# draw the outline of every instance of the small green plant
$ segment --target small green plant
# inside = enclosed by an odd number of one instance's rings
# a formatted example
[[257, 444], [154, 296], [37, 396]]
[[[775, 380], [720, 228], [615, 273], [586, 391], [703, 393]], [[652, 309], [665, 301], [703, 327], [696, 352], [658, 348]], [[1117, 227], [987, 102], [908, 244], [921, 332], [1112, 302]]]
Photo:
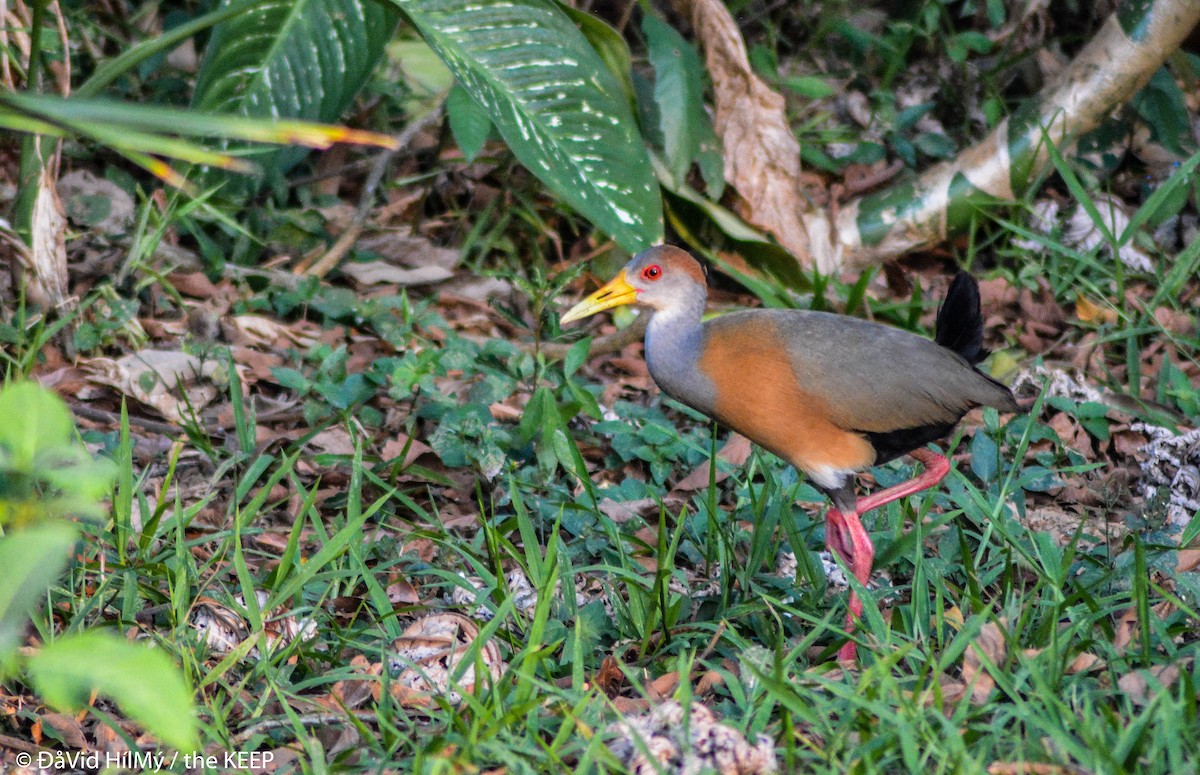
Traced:
[[4, 585], [0, 585], [0, 682], [24, 675], [48, 705], [70, 712], [87, 706], [94, 691], [113, 698], [125, 712], [166, 743], [188, 752], [198, 747], [191, 692], [178, 669], [165, 654], [99, 630], [44, 636], [45, 643], [28, 656], [18, 654], [31, 614], [69, 562], [80, 532], [68, 516], [98, 516], [103, 513], [102, 500], [111, 489], [117, 470], [111, 461], [94, 459], [75, 440], [71, 413], [56, 395], [32, 382], [19, 382], [0, 389], [0, 530], [0, 567], [6, 568]]

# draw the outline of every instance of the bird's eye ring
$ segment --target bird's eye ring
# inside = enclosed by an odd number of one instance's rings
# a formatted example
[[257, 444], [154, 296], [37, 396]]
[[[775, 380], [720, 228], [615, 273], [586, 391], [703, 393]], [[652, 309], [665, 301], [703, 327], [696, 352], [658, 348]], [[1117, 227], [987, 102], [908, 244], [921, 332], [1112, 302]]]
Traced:
[[646, 267], [642, 272], [642, 277], [647, 280], [654, 281], [660, 278], [662, 274], [662, 268], [656, 264]]

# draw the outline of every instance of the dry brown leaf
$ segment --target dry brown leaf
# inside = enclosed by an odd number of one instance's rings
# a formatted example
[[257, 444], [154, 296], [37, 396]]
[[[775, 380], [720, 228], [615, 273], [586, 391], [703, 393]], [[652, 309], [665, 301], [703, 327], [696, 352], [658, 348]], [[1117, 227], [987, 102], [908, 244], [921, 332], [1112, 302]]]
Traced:
[[1200, 566], [1200, 549], [1184, 549], [1177, 552], [1177, 560], [1176, 573], [1182, 573], [1194, 571]]
[[1124, 674], [1118, 681], [1118, 688], [1128, 696], [1136, 704], [1140, 706], [1146, 706], [1152, 701], [1157, 693], [1171, 687], [1180, 676], [1180, 667], [1177, 662], [1163, 665], [1158, 665], [1148, 670], [1139, 670]]
[[647, 684], [647, 693], [652, 700], [661, 700], [670, 697], [678, 687], [680, 683], [680, 676], [678, 671], [670, 671]]
[[[54, 165], [47, 165], [40, 173], [31, 221], [31, 246], [28, 252], [16, 251], [17, 262], [13, 264], [14, 271], [19, 265], [23, 270], [26, 296], [31, 302], [42, 307], [58, 307], [66, 301], [68, 294], [68, 273], [65, 237], [67, 224], [62, 205], [56, 192]], [[50, 142], [49, 138], [42, 138], [40, 142]]]
[[121, 187], [109, 180], [97, 177], [87, 169], [75, 169], [63, 176], [58, 184], [58, 193], [61, 198], [64, 212], [76, 226], [88, 228], [102, 235], [113, 236], [126, 234], [133, 224], [136, 213], [136, 206], [132, 197]]
[[1117, 625], [1113, 641], [1114, 647], [1120, 652], [1127, 648], [1134, 638], [1137, 632], [1137, 610], [1132, 607], [1122, 610], [1117, 616]]
[[1118, 322], [1119, 317], [1116, 309], [1108, 304], [1102, 305], [1096, 304], [1082, 294], [1078, 294], [1076, 304], [1076, 316], [1082, 322], [1090, 324], [1106, 324], [1113, 325]]
[[[740, 434], [734, 433], [729, 438], [716, 455], [736, 467], [743, 465], [750, 455], [752, 450], [750, 441]], [[675, 485], [668, 497], [675, 496], [681, 498], [680, 494], [709, 487], [711, 461], [706, 460]], [[729, 476], [729, 472], [718, 470], [715, 477], [716, 482], [724, 481]]]
[[995, 762], [990, 765], [987, 770], [988, 775], [1078, 775], [1087, 772], [1075, 766], [1035, 762], [1020, 761], [1018, 762]]
[[355, 280], [360, 286], [387, 285], [407, 286], [433, 284], [446, 280], [453, 276], [452, 272], [441, 267], [431, 265], [410, 269], [406, 269], [381, 261], [345, 263], [340, 266], [341, 272]]
[[394, 605], [417, 605], [420, 601], [419, 594], [413, 584], [406, 579], [397, 578], [387, 585], [385, 591], [390, 603]]
[[652, 498], [647, 498], [630, 501], [619, 502], [609, 498], [604, 498], [596, 505], [600, 512], [613, 521], [620, 524], [657, 511], [659, 507], [659, 501]]
[[599, 670], [593, 679], [592, 683], [609, 698], [615, 697], [622, 691], [626, 684], [626, 678], [617, 661], [613, 656], [609, 655], [604, 658]]
[[426, 454], [430, 454], [434, 451], [427, 445], [402, 433], [396, 433], [395, 437], [386, 442], [382, 447], [381, 456], [384, 460], [391, 460], [404, 454], [403, 466], [407, 467]]
[[[151, 350], [147, 349], [128, 354], [116, 360], [104, 357], [81, 360], [81, 365], [92, 382], [106, 385], [155, 409], [167, 420], [179, 423], [191, 415], [192, 410], [199, 410], [216, 398], [218, 391], [214, 385], [199, 380], [206, 380], [218, 370], [220, 363], [215, 359], [202, 360], [195, 356], [181, 351]], [[180, 389], [186, 394], [186, 400], [178, 397]]]
[[40, 715], [40, 720], [44, 727], [52, 728], [62, 743], [70, 749], [84, 750], [88, 748], [87, 740], [81, 724], [73, 717], [54, 712], [45, 712]]
[[[372, 252], [380, 255], [385, 262], [412, 268], [437, 267], [448, 272], [458, 266], [463, 256], [458, 248], [439, 247], [424, 237], [412, 234], [410, 229], [405, 226], [360, 237], [355, 245], [358, 249]], [[351, 265], [342, 265], [343, 271]]]
[[722, 141], [726, 179], [747, 203], [741, 214], [749, 223], [772, 234], [805, 265], [812, 261], [809, 237], [800, 216], [813, 208], [801, 194], [800, 148], [787, 118], [784, 99], [754, 74], [747, 56], [744, 41], [730, 12], [720, 0], [674, 0], [675, 7], [691, 21], [698, 41], [702, 44], [708, 70], [714, 86], [716, 115], [715, 128]]
[[988, 671], [989, 666], [1000, 666], [1007, 656], [1007, 644], [1002, 627], [1004, 620], [998, 622], [989, 622], [983, 626], [978, 636], [966, 650], [963, 657], [962, 674], [964, 682], [970, 687], [972, 702], [977, 705], [986, 702], [995, 685], [994, 679]]
[[1190, 335], [1196, 332], [1196, 321], [1186, 312], [1161, 305], [1154, 310], [1155, 321], [1165, 330], [1171, 333], [1179, 335]]
[[[391, 686], [397, 701], [409, 706], [427, 706], [433, 695], [444, 695], [452, 704], [461, 701], [463, 692], [472, 692], [477, 680], [472, 645], [479, 635], [479, 629], [473, 621], [459, 614], [443, 613], [428, 616], [413, 623], [394, 643], [395, 654], [389, 658], [391, 671], [397, 674]], [[493, 681], [497, 680], [505, 668], [497, 645], [490, 641], [483, 644], [477, 655]], [[461, 675], [457, 680], [452, 679], [456, 671]], [[470, 663], [460, 667], [469, 658]]]
[[227, 334], [232, 341], [247, 346], [267, 347], [276, 346], [308, 348], [315, 344], [317, 340], [302, 328], [294, 324], [285, 324], [273, 319], [258, 315], [246, 314], [233, 316], [225, 320]]
[[1067, 674], [1074, 674], [1087, 672], [1095, 668], [1103, 667], [1104, 663], [1102, 659], [1096, 655], [1089, 652], [1082, 652], [1076, 656], [1068, 666], [1066, 670]]
[[677, 701], [667, 701], [653, 707], [648, 713], [636, 716], [623, 712], [623, 717], [607, 729], [614, 737], [609, 746], [612, 752], [631, 772], [676, 772], [683, 773], [714, 771], [722, 775], [765, 775], [778, 772], [773, 740], [760, 734], [752, 743], [734, 728], [718, 722], [711, 710], [695, 702], [687, 710]]
[[341, 426], [334, 426], [318, 433], [311, 438], [306, 448], [310, 451], [317, 454], [328, 454], [350, 456], [354, 454], [355, 446], [347, 430]]

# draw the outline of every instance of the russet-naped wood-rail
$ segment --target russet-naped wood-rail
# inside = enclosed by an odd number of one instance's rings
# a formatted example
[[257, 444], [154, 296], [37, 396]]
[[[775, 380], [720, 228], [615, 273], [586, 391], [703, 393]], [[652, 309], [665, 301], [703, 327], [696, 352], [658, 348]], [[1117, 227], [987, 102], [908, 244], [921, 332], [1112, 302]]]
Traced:
[[[619, 305], [638, 304], [651, 308], [645, 336], [645, 356], [652, 378], [665, 393], [711, 417], [794, 465], [833, 500], [826, 514], [826, 544], [865, 585], [873, 567], [874, 547], [859, 518], [864, 512], [936, 485], [949, 472], [949, 460], [925, 446], [949, 433], [967, 411], [981, 405], [1014, 412], [1018, 407], [1009, 389], [974, 368], [988, 354], [982, 345], [983, 326], [977, 284], [966, 272], [955, 276], [937, 317], [934, 341], [874, 322], [823, 312], [771, 309], [743, 310], [702, 322], [707, 298], [706, 277], [699, 263], [684, 250], [658, 245], [634, 257], [614, 279], [562, 315], [563, 325]], [[854, 474], [908, 453], [923, 465], [924, 471], [913, 479], [857, 500], [854, 489]], [[862, 603], [852, 590], [846, 624], [849, 633], [862, 613]], [[839, 660], [852, 661], [857, 656], [853, 639], [839, 650]]]

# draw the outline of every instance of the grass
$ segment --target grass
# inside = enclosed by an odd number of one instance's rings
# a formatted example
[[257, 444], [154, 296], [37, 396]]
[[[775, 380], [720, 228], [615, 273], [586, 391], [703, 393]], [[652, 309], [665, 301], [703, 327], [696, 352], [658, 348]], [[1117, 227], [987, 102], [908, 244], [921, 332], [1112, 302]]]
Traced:
[[[132, 431], [86, 437], [112, 453], [120, 468], [111, 521], [92, 524], [80, 561], [44, 609], [62, 632], [97, 626], [139, 629], [175, 658], [198, 690], [205, 741], [235, 751], [290, 751], [302, 771], [397, 769], [403, 771], [620, 772], [610, 722], [665, 685], [679, 701], [701, 700], [750, 739], [762, 733], [776, 741], [783, 771], [980, 772], [995, 764], [1048, 763], [1086, 772], [1180, 772], [1200, 758], [1196, 735], [1194, 572], [1176, 572], [1175, 541], [1149, 516], [1127, 515], [1119, 535], [1105, 535], [1101, 523], [1086, 524], [1064, 545], [1025, 527], [1021, 515], [1055, 480], [1090, 467], [1032, 414], [1001, 421], [992, 411], [956, 451], [968, 451], [942, 488], [866, 517], [889, 582], [866, 593], [887, 603], [887, 618], [870, 607], [859, 629], [861, 672], [843, 672], [829, 660], [840, 639], [846, 593], [827, 588], [817, 555], [824, 542], [820, 509], [796, 504], [820, 500], [793, 471], [765, 452], [690, 497], [665, 501], [645, 520], [616, 522], [601, 501], [661, 497], [683, 473], [708, 458], [719, 435], [678, 404], [617, 402], [618, 420], [576, 420], [573, 413], [595, 404], [601, 385], [556, 363], [536, 362], [512, 346], [474, 344], [450, 332], [431, 361], [411, 350], [364, 375], [371, 390], [352, 391], [337, 351], [317, 350], [295, 369], [313, 387], [305, 414], [318, 424], [297, 441], [264, 449], [254, 443], [254, 418], [242, 410], [225, 438], [190, 439], [153, 464], [135, 463]], [[489, 612], [449, 673], [485, 675], [484, 644], [496, 644], [504, 664], [497, 678], [460, 688], [461, 704], [436, 696], [421, 705], [397, 699], [394, 643], [417, 616], [481, 606]], [[387, 387], [433, 428], [427, 438], [450, 467], [409, 470], [377, 456], [383, 412], [364, 410], [361, 400]], [[231, 611], [242, 631], [219, 653], [195, 629], [198, 611]], [[478, 514], [477, 530], [443, 516], [448, 480], [465, 472], [475, 491], [460, 491]], [[490, 402], [526, 391], [526, 421], [513, 428], [482, 419]], [[321, 427], [344, 428], [355, 452], [311, 456], [303, 446]], [[432, 308], [401, 306], [409, 317], [398, 331], [410, 344], [438, 320]], [[464, 401], [448, 400], [441, 381], [462, 367], [474, 383]], [[517, 569], [536, 591], [536, 605], [519, 607], [511, 579]], [[606, 656], [620, 668], [613, 698], [596, 684]], [[797, 555], [797, 578], [778, 576], [775, 561], [785, 549]], [[468, 576], [482, 586], [472, 605], [448, 603], [454, 589], [474, 590]], [[908, 475], [900, 463], [872, 472], [881, 486]], [[313, 629], [312, 639], [273, 639], [288, 627]], [[646, 477], [594, 483], [621, 469]], [[417, 596], [398, 604], [394, 588], [408, 584]], [[18, 724], [37, 717], [32, 705], [16, 713]], [[106, 720], [133, 745], [129, 730]]]
[[[594, 252], [577, 217], [546, 203], [535, 181], [494, 159], [506, 189], [470, 212], [472, 177], [454, 167], [453, 185], [432, 186], [444, 162], [408, 174], [403, 186], [429, 185], [425, 214], [438, 212], [437, 238], [461, 249], [472, 274], [493, 274], [519, 288], [518, 303], [493, 305], [484, 338], [446, 303], [413, 295], [366, 299], [317, 283], [246, 288], [230, 312], [320, 323], [322, 339], [312, 345], [261, 348], [281, 358], [270, 377], [241, 376], [230, 348], [189, 333], [177, 346], [219, 362], [225, 424], [194, 410], [178, 438], [165, 438], [128, 417], [84, 431], [82, 438], [118, 468], [109, 518], [88, 523], [70, 572], [40, 602], [32, 633], [39, 642], [96, 627], [151, 641], [179, 665], [196, 692], [205, 749], [271, 755], [271, 766], [299, 772], [627, 772], [624, 743], [615, 722], [671, 700], [701, 703], [748, 739], [769, 738], [783, 772], [1177, 773], [1197, 769], [1197, 573], [1156, 501], [1068, 502], [1062, 490], [1114, 467], [1113, 439], [1137, 419], [1193, 427], [1200, 418], [1200, 395], [1181, 367], [1196, 363], [1200, 341], [1164, 328], [1155, 311], [1193, 312], [1200, 241], [1140, 274], [1103, 252], [1136, 239], [1134, 228], [1116, 234], [1093, 194], [1100, 184], [1059, 156], [1051, 186], [1083, 205], [1106, 244], [1088, 251], [1027, 227], [1023, 214], [973, 230], [961, 263], [1065, 307], [1082, 295], [1114, 316], [1070, 323], [1069, 339], [1092, 335], [1104, 373], [1089, 376], [1126, 400], [1118, 410], [1039, 394], [1030, 413], [1008, 418], [984, 411], [946, 443], [957, 464], [943, 486], [865, 517], [879, 554], [867, 614], [858, 627], [860, 670], [835, 665], [848, 592], [830, 584], [822, 567], [824, 499], [793, 470], [761, 450], [696, 491], [672, 492], [678, 480], [715, 455], [725, 437], [703, 418], [577, 345], [559, 362], [512, 342], [562, 340], [555, 313], [579, 267], [560, 272], [556, 260]], [[191, 305], [149, 261], [166, 233], [191, 234], [209, 259], [255, 255], [262, 241], [293, 229], [307, 250], [327, 236], [315, 210], [257, 210], [247, 226], [210, 203], [172, 200], [161, 210], [147, 201], [116, 285], [100, 283], [74, 321], [45, 322], [20, 308], [0, 325], [1, 361], [10, 376], [29, 374], [64, 329], [83, 354], [104, 354], [145, 343], [138, 316], [183, 319]], [[766, 304], [838, 308], [915, 329], [932, 306], [917, 287], [909, 299], [874, 300], [866, 287], [815, 277], [811, 299], [764, 283], [750, 285]], [[874, 76], [886, 87], [908, 70], [910, 50], [947, 48], [958, 33], [942, 5], [926, 3], [918, 25], [888, 24], [880, 40], [855, 39], [854, 62], [885, 54]], [[5, 683], [6, 736], [69, 750], [76, 739], [16, 680]], [[139, 729], [103, 697], [78, 717], [90, 740], [138, 745]], [[1145, 200], [1133, 223], [1153, 225], [1180, 208], [1200, 155]], [[913, 131], [914, 111], [883, 137], [893, 154], [927, 160], [942, 150]], [[883, 144], [813, 118], [805, 133], [860, 142], [860, 161], [885, 156]], [[1081, 518], [1053, 534], [1035, 528], [1031, 515], [1066, 502]], [[1086, 449], [1065, 445], [1052, 421], [1068, 415], [1087, 432]], [[902, 461], [869, 472], [879, 487], [905, 479], [912, 466]], [[1146, 377], [1148, 347], [1170, 346], [1155, 378]], [[996, 363], [1031, 360], [1010, 340]], [[421, 629], [451, 623], [450, 645]], [[426, 690], [444, 676], [460, 699]], [[521, 419], [496, 420], [493, 408], [520, 408]], [[267, 410], [271, 400], [295, 405], [289, 417]], [[988, 82], [983, 96], [996, 103], [1003, 84]], [[1009, 310], [1003, 329], [1019, 329], [1021, 312]], [[610, 504], [643, 504], [632, 517]], [[827, 31], [849, 24], [830, 15]]]

